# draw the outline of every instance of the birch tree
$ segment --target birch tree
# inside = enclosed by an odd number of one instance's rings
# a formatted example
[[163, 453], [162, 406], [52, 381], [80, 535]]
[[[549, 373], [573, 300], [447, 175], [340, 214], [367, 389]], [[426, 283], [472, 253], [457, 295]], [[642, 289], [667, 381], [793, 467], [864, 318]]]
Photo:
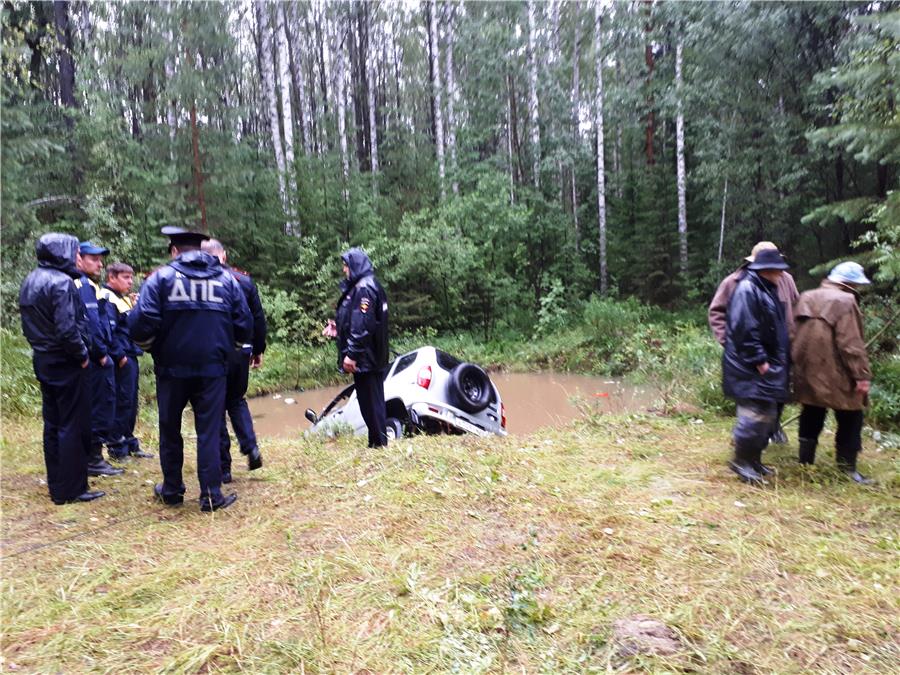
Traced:
[[540, 189], [540, 163], [541, 159], [537, 83], [537, 65], [535, 49], [535, 16], [536, 12], [534, 0], [528, 0], [528, 22], [529, 26], [528, 37], [528, 59], [529, 81], [529, 113], [531, 125], [531, 135], [533, 158], [533, 179], [535, 188]]
[[606, 294], [608, 290], [606, 213], [605, 186], [604, 135], [602, 66], [603, 62], [602, 21], [602, 10], [600, 0], [595, 0], [595, 58], [596, 80], [596, 100], [595, 105], [596, 123], [597, 189], [598, 211], [599, 254], [600, 274], [600, 289], [602, 294]]
[[680, 270], [683, 278], [687, 278], [688, 268], [688, 251], [686, 205], [686, 182], [684, 140], [683, 89], [682, 63], [683, 53], [683, 40], [679, 37], [676, 46], [675, 74], [676, 78], [677, 111], [676, 116], [676, 161], [678, 204], [678, 223], [680, 258]]
[[431, 52], [431, 67], [433, 75], [433, 87], [432, 94], [434, 105], [435, 142], [438, 167], [440, 198], [442, 202], [446, 197], [445, 182], [445, 154], [442, 112], [442, 92], [440, 66], [438, 30], [434, 0], [428, 0], [428, 23], [429, 39], [432, 47]]
[[339, 20], [335, 41], [336, 78], [334, 96], [336, 105], [339, 141], [341, 156], [342, 178], [342, 197], [345, 204], [349, 203], [349, 155], [346, 128], [346, 74], [345, 43], [348, 37], [347, 27], [344, 21]]
[[[373, 181], [373, 185], [377, 191], [376, 177], [379, 169], [376, 104], [376, 85], [377, 79], [375, 50], [370, 50], [366, 64], [368, 84], [367, 88], [370, 144], [370, 164]], [[373, 42], [372, 38], [375, 28], [375, 23], [372, 18], [372, 4], [366, 5], [367, 31], [370, 46]]]
[[577, 2], [572, 4], [575, 17], [574, 24], [574, 33], [572, 63], [573, 67], [571, 94], [572, 105], [571, 110], [571, 116], [573, 152], [570, 172], [572, 212], [576, 251], [580, 251], [580, 231], [578, 219], [578, 205], [575, 164], [575, 159], [580, 140], [579, 125], [580, 119], [580, 42], [581, 38], [579, 8]]
[[455, 196], [459, 193], [459, 186], [457, 176], [456, 118], [456, 104], [458, 100], [458, 94], [454, 71], [454, 48], [455, 36], [454, 19], [456, 6], [452, 4], [445, 4], [446, 18], [446, 56], [445, 61], [447, 96], [447, 128], [448, 132], [447, 143], [449, 152], [452, 177], [451, 187]]
[[[255, 7], [257, 22], [257, 28], [260, 34], [260, 65], [263, 96], [268, 112], [270, 131], [270, 136], [275, 156], [280, 196], [282, 206], [285, 210], [285, 216], [289, 218], [286, 207], [287, 201], [285, 178], [285, 160], [279, 125], [279, 115], [274, 78], [273, 49], [273, 37], [268, 16], [267, 3], [262, 0], [257, 0]], [[289, 230], [289, 220], [285, 220], [285, 230]]]
[[287, 218], [285, 230], [286, 234], [301, 235], [296, 219], [296, 211], [295, 207], [297, 193], [295, 160], [293, 134], [293, 115], [291, 97], [290, 55], [288, 51], [286, 11], [287, 4], [281, 3], [275, 6], [276, 17], [275, 30], [277, 46], [279, 81], [281, 96], [282, 113], [281, 117], [284, 142], [284, 158], [285, 186], [286, 192], [284, 201]]
[[300, 44], [300, 24], [299, 17], [300, 7], [305, 12], [305, 6], [298, 3], [291, 3], [291, 21], [285, 16], [285, 28], [287, 32], [288, 46], [291, 57], [291, 77], [296, 93], [298, 108], [296, 116], [300, 122], [304, 154], [308, 156], [312, 152], [311, 129], [311, 114], [306, 85], [306, 74], [303, 67], [304, 61], [303, 51]]

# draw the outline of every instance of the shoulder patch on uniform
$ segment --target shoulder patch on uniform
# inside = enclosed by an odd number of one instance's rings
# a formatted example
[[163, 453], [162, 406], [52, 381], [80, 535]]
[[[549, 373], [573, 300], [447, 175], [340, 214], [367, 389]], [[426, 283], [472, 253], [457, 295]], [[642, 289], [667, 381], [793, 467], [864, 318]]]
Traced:
[[368, 298], [364, 297], [360, 302], [360, 311], [363, 313], [367, 313], [368, 310], [370, 306], [370, 301]]

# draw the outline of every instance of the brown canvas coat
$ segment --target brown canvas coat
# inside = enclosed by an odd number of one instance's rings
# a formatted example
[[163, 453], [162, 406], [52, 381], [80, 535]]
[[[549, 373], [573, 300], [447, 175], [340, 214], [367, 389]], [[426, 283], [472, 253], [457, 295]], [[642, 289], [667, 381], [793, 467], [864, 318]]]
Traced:
[[[708, 308], [708, 323], [717, 341], [724, 346], [726, 337], [727, 315], [727, 309], [731, 298], [739, 281], [746, 274], [746, 264], [722, 280]], [[793, 336], [795, 325], [793, 307], [799, 296], [793, 277], [786, 271], [781, 277], [777, 285], [777, 294], [783, 305], [789, 336]]]
[[866, 394], [855, 391], [856, 381], [871, 380], [872, 376], [863, 336], [862, 315], [858, 305], [858, 294], [849, 286], [824, 280], [819, 288], [804, 292], [794, 308], [797, 325], [792, 347], [794, 394], [797, 401], [804, 404], [839, 410], [862, 410], [867, 404]]

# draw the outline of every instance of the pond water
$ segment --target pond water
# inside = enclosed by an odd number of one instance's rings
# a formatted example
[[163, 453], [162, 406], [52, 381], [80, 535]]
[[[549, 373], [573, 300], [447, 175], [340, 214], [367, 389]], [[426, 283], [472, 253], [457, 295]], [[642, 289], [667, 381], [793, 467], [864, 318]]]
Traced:
[[[514, 435], [528, 434], [542, 428], [561, 426], [581, 416], [585, 410], [614, 413], [645, 411], [657, 400], [657, 392], [651, 387], [630, 385], [619, 380], [599, 377], [552, 373], [510, 373], [494, 372], [489, 375], [497, 387], [506, 408], [507, 430]], [[289, 436], [297, 434], [309, 428], [309, 423], [304, 417], [305, 408], [311, 408], [319, 413], [345, 386], [337, 386], [303, 391], [292, 391], [248, 399], [257, 434], [264, 436]]]

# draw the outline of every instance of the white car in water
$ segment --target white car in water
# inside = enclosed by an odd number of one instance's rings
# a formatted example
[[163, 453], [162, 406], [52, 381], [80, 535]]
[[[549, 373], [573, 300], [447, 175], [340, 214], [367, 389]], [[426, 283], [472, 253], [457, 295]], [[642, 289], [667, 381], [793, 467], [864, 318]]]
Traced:
[[[507, 434], [505, 411], [499, 392], [485, 371], [476, 365], [463, 362], [447, 353], [430, 346], [425, 346], [396, 358], [386, 369], [384, 387], [387, 416], [387, 432], [389, 441], [414, 432], [459, 434], [468, 433], [484, 436]], [[311, 408], [306, 410], [305, 416], [313, 424], [311, 432], [333, 435], [343, 430], [352, 430], [353, 434], [366, 436], [368, 432], [360, 411], [354, 386], [346, 387], [318, 416]]]

